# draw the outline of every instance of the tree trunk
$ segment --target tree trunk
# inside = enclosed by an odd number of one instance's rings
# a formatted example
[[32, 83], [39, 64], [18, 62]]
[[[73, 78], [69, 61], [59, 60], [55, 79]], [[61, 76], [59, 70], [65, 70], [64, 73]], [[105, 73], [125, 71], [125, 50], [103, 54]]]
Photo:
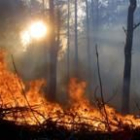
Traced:
[[68, 5], [67, 9], [68, 7], [68, 11], [67, 24], [67, 79], [69, 82], [70, 74], [70, 60], [69, 56], [70, 48], [70, 0], [68, 0], [67, 7]]
[[56, 95], [56, 71], [57, 65], [56, 67], [57, 61], [57, 46], [55, 40], [55, 25], [54, 27], [55, 22], [54, 9], [54, 5], [53, 0], [49, 0], [50, 16], [50, 37], [49, 35], [50, 39], [49, 37], [50, 49], [50, 67], [49, 71], [50, 69], [49, 74], [49, 83], [48, 87], [49, 89], [48, 93], [49, 91], [48, 95], [49, 93], [49, 98], [51, 101], [55, 101]]
[[90, 51], [91, 53], [90, 42], [90, 31], [89, 26], [90, 28], [89, 21], [89, 13], [88, 9], [89, 11], [88, 0], [84, 1], [86, 2], [86, 19], [87, 33], [87, 55], [88, 59], [87, 57], [88, 63], [87, 61], [88, 65], [88, 75], [89, 87], [89, 91], [90, 93], [92, 89], [91, 88], [91, 58]]
[[133, 21], [134, 23], [134, 14], [137, 4], [136, 5], [136, 0], [130, 0], [130, 4], [128, 10], [127, 24], [126, 41], [124, 53], [125, 55], [124, 70], [123, 85], [123, 89], [122, 106], [122, 112], [125, 113], [129, 113], [129, 109], [130, 95], [130, 90], [131, 74], [131, 60], [132, 54], [131, 54], [133, 42], [133, 37], [134, 25]]
[[77, 15], [77, 0], [75, 0], [75, 76], [78, 77], [78, 36], [77, 23], [78, 16]]
[[95, 25], [96, 29], [96, 44], [100, 43], [98, 42], [98, 38], [99, 32], [98, 34], [99, 30], [99, 0], [96, 0], [96, 27]]
[[94, 23], [94, 2], [95, 1], [91, 0], [91, 13], [90, 11], [91, 18], [91, 22], [92, 28], [90, 29], [93, 29]]

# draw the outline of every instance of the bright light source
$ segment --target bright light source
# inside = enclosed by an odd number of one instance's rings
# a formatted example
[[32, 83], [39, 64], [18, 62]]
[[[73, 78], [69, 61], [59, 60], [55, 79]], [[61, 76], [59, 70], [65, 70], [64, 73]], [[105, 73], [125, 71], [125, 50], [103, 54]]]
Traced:
[[34, 23], [29, 27], [29, 31], [31, 38], [35, 39], [39, 39], [44, 37], [46, 35], [47, 31], [47, 27], [46, 26], [43, 22], [39, 21]]
[[26, 30], [21, 32], [21, 41], [24, 46], [26, 46], [30, 44], [33, 39], [35, 40], [39, 40], [46, 36], [47, 34], [47, 27], [45, 23], [41, 21], [37, 21], [35, 22], [34, 22], [28, 26]]

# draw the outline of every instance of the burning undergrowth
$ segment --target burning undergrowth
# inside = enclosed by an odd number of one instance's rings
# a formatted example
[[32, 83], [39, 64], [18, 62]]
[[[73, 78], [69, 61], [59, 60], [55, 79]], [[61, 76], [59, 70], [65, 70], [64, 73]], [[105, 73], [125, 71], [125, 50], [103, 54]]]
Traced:
[[43, 94], [42, 87], [47, 83], [43, 80], [39, 80], [33, 81], [28, 84], [28, 88], [18, 76], [18, 75], [12, 73], [8, 71], [5, 63], [4, 62], [4, 54], [2, 51], [0, 54], [0, 114], [1, 120], [5, 120], [12, 121], [19, 125], [27, 125], [31, 126], [33, 125], [38, 126], [42, 126], [47, 127], [49, 121], [57, 127], [62, 127], [68, 130], [72, 130], [77, 131], [83, 129], [93, 132], [97, 131], [104, 132], [110, 131], [114, 132], [121, 131], [127, 127], [132, 129], [136, 129], [140, 127], [140, 119], [132, 115], [128, 115], [124, 116], [118, 113], [112, 108], [107, 105], [105, 105], [107, 115], [106, 119], [102, 103], [96, 107], [90, 103], [88, 99], [85, 96], [86, 82], [77, 80], [76, 78], [71, 78], [69, 83], [67, 92], [69, 96], [69, 103], [65, 109], [60, 105], [56, 103], [52, 103], [47, 100], [44, 93]]

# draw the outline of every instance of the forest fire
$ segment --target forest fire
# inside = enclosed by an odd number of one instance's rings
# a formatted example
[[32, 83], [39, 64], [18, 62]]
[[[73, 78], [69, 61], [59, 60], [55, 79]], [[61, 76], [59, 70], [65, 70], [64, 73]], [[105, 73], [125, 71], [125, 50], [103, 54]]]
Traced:
[[[17, 124], [22, 125], [22, 124], [33, 125], [39, 125], [44, 123], [48, 120], [55, 122], [58, 126], [62, 126], [70, 130], [77, 130], [81, 126], [86, 128], [91, 131], [102, 131], [104, 132], [109, 130], [112, 131], [121, 131], [125, 126], [129, 127], [133, 129], [140, 127], [140, 120], [132, 115], [124, 116], [118, 113], [112, 108], [106, 105], [105, 104], [105, 108], [107, 113], [108, 121], [108, 126], [106, 120], [105, 115], [102, 104], [97, 107], [91, 104], [85, 96], [86, 82], [80, 81], [76, 78], [72, 78], [68, 86], [68, 91], [70, 103], [67, 108], [67, 109], [56, 103], [50, 103], [45, 97], [43, 91], [41, 91], [41, 87], [46, 84], [44, 80], [37, 80], [29, 83], [28, 88], [24, 84], [20, 78], [15, 74], [8, 71], [4, 62], [4, 53], [0, 52], [0, 103], [1, 109], [0, 115], [1, 119], [13, 121]], [[110, 129], [107, 129], [109, 125]]]

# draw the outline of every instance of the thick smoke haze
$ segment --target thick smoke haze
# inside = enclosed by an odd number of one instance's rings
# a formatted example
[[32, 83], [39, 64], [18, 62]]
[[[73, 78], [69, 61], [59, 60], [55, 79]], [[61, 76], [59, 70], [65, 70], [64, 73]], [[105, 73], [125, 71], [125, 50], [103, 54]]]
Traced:
[[[124, 0], [118, 0], [117, 5], [111, 5], [112, 0], [105, 0], [107, 1], [100, 0], [98, 9], [99, 11], [94, 13], [94, 20], [93, 24], [90, 16], [90, 29], [91, 65], [92, 68], [91, 73], [92, 81], [91, 83], [93, 91], [92, 93], [88, 93], [88, 96], [94, 97], [94, 92], [97, 86], [99, 86], [96, 57], [95, 46], [98, 43], [99, 58], [101, 70], [101, 74], [105, 99], [107, 101], [111, 98], [109, 103], [119, 110], [120, 110], [121, 104], [122, 85], [124, 64], [124, 50], [126, 35], [123, 28], [127, 29], [126, 28], [127, 20], [127, 12], [129, 3]], [[40, 78], [48, 79], [49, 65], [49, 48], [47, 44], [33, 44], [29, 46], [26, 51], [23, 51], [24, 46], [23, 48], [22, 44], [16, 42], [16, 39], [14, 40], [7, 39], [8, 43], [5, 40], [1, 42], [1, 46], [6, 47], [8, 46], [7, 50], [14, 56], [15, 63], [17, 68], [20, 75], [25, 81], [32, 80]], [[132, 56], [132, 70], [131, 93], [131, 108], [133, 112], [138, 111], [135, 104], [140, 97], [140, 48], [140, 27], [138, 27], [134, 33], [133, 47]], [[79, 23], [78, 42], [79, 64], [79, 77], [89, 82], [88, 75], [88, 58], [87, 51], [86, 28], [86, 18], [82, 18], [87, 14], [80, 14], [83, 16], [78, 19]], [[63, 101], [67, 97], [66, 93], [67, 79], [67, 50], [66, 35], [62, 40], [62, 47], [60, 47], [58, 61], [57, 69], [58, 75], [57, 79], [58, 99]], [[74, 33], [72, 28], [70, 32], [70, 75], [72, 78], [74, 71], [74, 57], [75, 53], [74, 42]], [[140, 1], [138, 0], [138, 5], [137, 10], [135, 14], [135, 23], [140, 22]], [[9, 67], [14, 70], [10, 57], [8, 58]], [[85, 12], [85, 8], [82, 4], [82, 9], [83, 13]], [[99, 88], [98, 87], [97, 96], [100, 96]], [[71, 27], [74, 27], [72, 19], [71, 23]], [[35, 7], [37, 7], [38, 3], [35, 3]], [[67, 19], [63, 20], [66, 22]]]

